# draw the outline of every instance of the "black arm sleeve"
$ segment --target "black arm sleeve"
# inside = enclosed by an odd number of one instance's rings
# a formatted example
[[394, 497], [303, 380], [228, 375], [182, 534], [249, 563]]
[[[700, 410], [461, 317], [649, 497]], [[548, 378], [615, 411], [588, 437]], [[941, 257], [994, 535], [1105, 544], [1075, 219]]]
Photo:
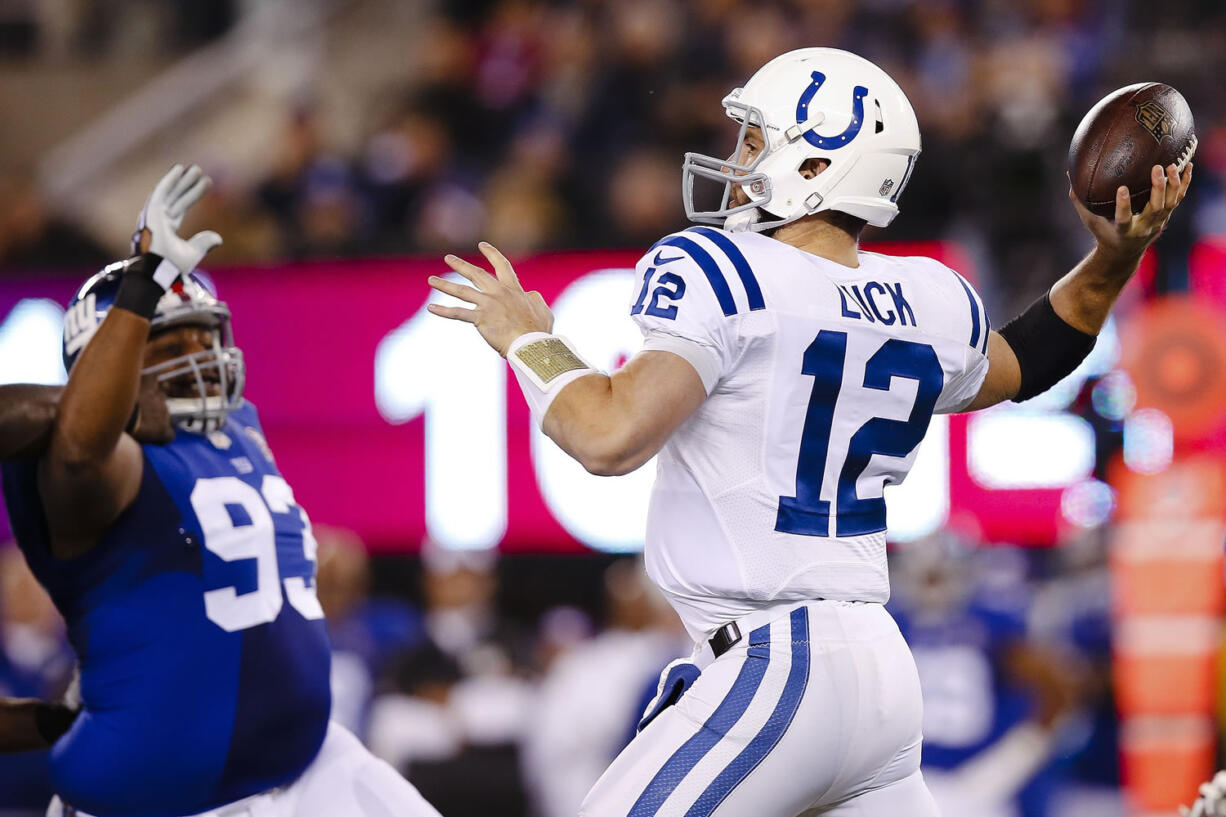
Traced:
[[1094, 347], [1098, 337], [1083, 332], [1066, 323], [1053, 309], [1048, 294], [1044, 294], [1021, 314], [1003, 326], [999, 333], [1010, 345], [1018, 361], [1021, 373], [1021, 386], [1013, 401], [1022, 402], [1043, 393], [1068, 375], [1087, 357]]

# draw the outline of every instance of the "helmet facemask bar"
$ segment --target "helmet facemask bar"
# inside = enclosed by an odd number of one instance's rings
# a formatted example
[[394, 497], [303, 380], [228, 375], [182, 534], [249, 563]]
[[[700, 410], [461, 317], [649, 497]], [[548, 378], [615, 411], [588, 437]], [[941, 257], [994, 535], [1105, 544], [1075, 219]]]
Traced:
[[[183, 355], [141, 370], [143, 375], [154, 375], [160, 384], [187, 378], [193, 385], [194, 396], [167, 396], [166, 404], [173, 423], [180, 428], [197, 433], [209, 433], [221, 427], [229, 413], [241, 404], [245, 379], [245, 368], [242, 353], [233, 343], [229, 312], [223, 304], [202, 307], [198, 305], [184, 310], [182, 315], [168, 315], [165, 320], [154, 321], [161, 328], [196, 323], [206, 325], [214, 330], [212, 348]], [[210, 386], [216, 386], [216, 394], [210, 394]]]
[[[741, 103], [729, 97], [723, 101], [729, 116], [741, 122], [736, 143], [730, 158], [722, 158], [691, 152], [685, 154], [683, 165], [683, 201], [687, 218], [693, 222], [724, 226], [729, 216], [753, 210], [771, 200], [771, 181], [767, 175], [756, 171], [760, 164], [771, 152], [772, 146], [763, 115], [758, 108]], [[723, 190], [718, 210], [698, 210], [694, 202], [694, 186], [697, 177], [723, 184]], [[737, 161], [742, 154], [748, 130], [751, 126], [759, 128], [764, 147], [750, 164], [742, 164]], [[740, 185], [750, 200], [740, 205], [729, 206], [734, 186]]]

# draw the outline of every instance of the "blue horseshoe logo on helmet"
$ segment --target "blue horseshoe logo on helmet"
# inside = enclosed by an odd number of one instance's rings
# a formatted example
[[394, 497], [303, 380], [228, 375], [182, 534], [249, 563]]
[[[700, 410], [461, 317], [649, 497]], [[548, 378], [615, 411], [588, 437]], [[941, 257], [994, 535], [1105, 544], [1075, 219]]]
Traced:
[[[852, 111], [852, 121], [841, 134], [827, 137], [818, 135], [811, 129], [803, 132], [803, 138], [813, 146], [823, 150], [833, 150], [843, 147], [855, 138], [859, 133], [864, 121], [864, 99], [868, 92], [867, 87], [856, 85], [853, 90]], [[797, 105], [796, 116], [797, 125], [803, 126], [808, 120], [808, 107], [815, 94], [826, 80], [826, 76], [818, 71], [812, 71], [812, 82], [803, 92]]]

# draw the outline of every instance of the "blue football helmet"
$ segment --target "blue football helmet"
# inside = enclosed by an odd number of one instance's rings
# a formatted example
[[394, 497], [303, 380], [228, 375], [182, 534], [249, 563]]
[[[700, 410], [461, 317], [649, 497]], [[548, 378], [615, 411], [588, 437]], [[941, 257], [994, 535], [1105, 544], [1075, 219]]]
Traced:
[[[167, 406], [175, 426], [198, 433], [208, 433], [220, 427], [229, 413], [241, 404], [245, 380], [245, 367], [241, 350], [234, 345], [231, 324], [231, 314], [226, 304], [217, 298], [211, 282], [197, 271], [177, 279], [158, 302], [152, 322], [151, 335], [176, 326], [197, 325], [213, 330], [212, 349], [183, 355], [142, 370], [142, 375], [156, 375], [159, 383], [187, 379], [195, 383], [192, 396], [167, 396]], [[125, 271], [135, 258], [109, 265], [87, 280], [69, 303], [64, 318], [63, 357], [65, 369], [70, 370], [113, 304]], [[215, 393], [210, 394], [210, 382], [216, 383]]]

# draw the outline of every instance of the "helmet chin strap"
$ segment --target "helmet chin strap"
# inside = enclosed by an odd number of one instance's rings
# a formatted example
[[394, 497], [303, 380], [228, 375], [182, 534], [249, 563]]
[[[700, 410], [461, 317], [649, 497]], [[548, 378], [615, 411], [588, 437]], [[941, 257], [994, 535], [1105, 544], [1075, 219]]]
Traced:
[[729, 215], [725, 220], [724, 229], [730, 232], [744, 232], [751, 231], [754, 224], [758, 222], [761, 216], [761, 210], [757, 207]]

